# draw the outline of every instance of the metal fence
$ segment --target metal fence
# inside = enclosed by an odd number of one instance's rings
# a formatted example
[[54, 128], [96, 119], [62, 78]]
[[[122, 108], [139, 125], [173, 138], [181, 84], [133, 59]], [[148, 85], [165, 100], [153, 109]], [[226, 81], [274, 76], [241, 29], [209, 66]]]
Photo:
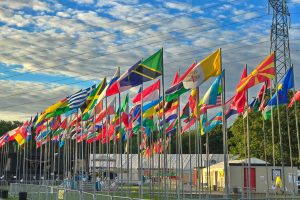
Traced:
[[[39, 199], [46, 200], [82, 200], [141, 200], [143, 199], [124, 196], [113, 194], [109, 195], [98, 192], [95, 193], [87, 191], [75, 190], [58, 186], [52, 186], [32, 184], [14, 183], [9, 184], [9, 196], [15, 198], [19, 196], [19, 192], [26, 192], [28, 200], [41, 200]], [[204, 197], [204, 199], [217, 200], [247, 200], [247, 198], [242, 198], [236, 194], [235, 196], [231, 195], [230, 198], [224, 198], [221, 196], [211, 195], [208, 197]], [[285, 196], [287, 197], [281, 196], [271, 196], [268, 198], [259, 198], [255, 197], [251, 198], [251, 200], [258, 200], [267, 199], [272, 200], [274, 199], [281, 200], [285, 199], [289, 200], [293, 200], [300, 199], [299, 196]], [[190, 200], [198, 199], [199, 196], [190, 194], [189, 196], [181, 197], [181, 199]], [[174, 196], [170, 195], [168, 199], [178, 199]], [[149, 199], [153, 199], [150, 196]]]

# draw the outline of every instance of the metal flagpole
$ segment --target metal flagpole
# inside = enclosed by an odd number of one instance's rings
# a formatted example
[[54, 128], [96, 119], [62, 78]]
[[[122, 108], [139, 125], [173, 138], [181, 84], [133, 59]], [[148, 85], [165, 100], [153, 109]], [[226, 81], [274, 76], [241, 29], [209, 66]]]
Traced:
[[[160, 134], [161, 132], [160, 136], [161, 138], [158, 139], [160, 143], [158, 144], [160, 145], [159, 148], [158, 157], [157, 155], [158, 162], [157, 160], [158, 164], [157, 166], [158, 170], [157, 170], [158, 172], [158, 187], [159, 185], [158, 190], [159, 190], [158, 193], [158, 198], [160, 198], [162, 186], [161, 188], [161, 174], [162, 176], [161, 169], [161, 152], [162, 146], [161, 148], [162, 142], [161, 144], [162, 135], [162, 130], [160, 124], [160, 115], [158, 118], [159, 123], [158, 121], [158, 130]], [[163, 103], [165, 102], [161, 102], [161, 105], [159, 101], [159, 116], [160, 114], [160, 110], [162, 109], [160, 105], [164, 106]], [[161, 88], [159, 88], [159, 99], [161, 96]]]
[[[178, 123], [177, 128], [176, 135], [175, 139], [176, 139], [176, 167], [176, 189], [177, 199], [180, 199], [180, 194], [179, 189], [180, 191], [179, 180], [179, 174], [180, 170], [179, 169], [180, 161], [178, 157], [179, 157], [179, 140], [178, 142], [180, 131], [180, 124]], [[179, 123], [180, 118], [180, 117], [181, 116], [177, 115], [177, 119]], [[177, 108], [177, 113], [178, 115], [178, 109], [180, 108]]]
[[[105, 134], [106, 140], [106, 145], [105, 143], [106, 147], [106, 177], [107, 177], [109, 173], [108, 169], [108, 165], [110, 165], [108, 159], [108, 139], [109, 141], [108, 136], [108, 117], [109, 119], [107, 111], [108, 107], [107, 96], [105, 96], [105, 107], [106, 111], [105, 115], [106, 119], [105, 123], [106, 129], [104, 130], [106, 130]], [[110, 176], [108, 182], [109, 182], [108, 187], [108, 196], [110, 193]], [[104, 143], [103, 144], [104, 146]]]
[[[165, 87], [164, 80], [164, 60], [162, 55], [162, 61], [163, 65], [162, 70], [162, 94], [163, 110], [162, 108], [163, 112], [162, 114], [163, 120], [163, 126], [162, 130], [164, 145], [164, 175], [166, 175], [167, 160], [166, 149], [166, 136], [165, 129], [166, 131], [165, 123], [166, 125], [165, 116], [165, 107], [164, 109], [165, 101], [165, 92], [164, 85]], [[164, 193], [165, 199], [167, 196], [167, 181], [165, 176], [164, 181]], [[163, 49], [162, 47], [162, 51], [163, 53]]]
[[42, 179], [41, 181], [42, 173], [42, 167], [43, 157], [42, 156], [43, 146], [44, 145], [40, 144], [40, 149], [39, 147], [40, 153], [40, 165], [39, 180], [39, 184], [42, 185]]
[[[272, 128], [271, 126], [272, 130], [272, 148], [273, 166], [274, 168], [276, 164], [275, 155], [275, 138], [274, 123], [273, 108], [271, 108], [271, 122]], [[273, 95], [273, 91], [272, 82], [271, 80], [270, 87], [270, 97], [274, 96]]]
[[143, 156], [139, 155], [141, 154], [140, 147], [141, 143], [143, 140], [143, 130], [142, 132], [143, 126], [143, 92], [142, 94], [143, 88], [143, 84], [142, 82], [141, 89], [141, 115], [140, 113], [141, 121], [140, 136], [140, 140], [138, 144], [139, 152], [138, 151], [139, 156], [139, 160], [140, 166], [139, 165], [140, 177], [139, 175], [140, 183], [140, 198], [143, 198]]
[[[77, 141], [78, 131], [78, 116], [76, 119], [76, 129], [75, 133], [76, 137], [74, 141], [75, 141], [75, 153], [74, 157], [75, 155], [74, 168], [74, 175], [73, 179], [74, 177], [74, 183], [76, 180], [76, 176], [78, 169], [78, 145]], [[77, 117], [78, 115], [78, 110], [77, 112]]]
[[19, 147], [17, 147], [17, 159], [16, 172], [16, 182], [17, 184], [18, 177], [18, 173], [19, 169], [18, 171], [19, 161]]
[[[206, 198], [208, 199], [209, 197], [208, 190], [210, 182], [209, 181], [209, 140], [208, 133], [205, 133], [206, 137], [206, 175], [207, 179], [206, 177], [207, 187], [205, 192], [206, 194]], [[204, 114], [206, 119], [207, 119], [207, 110]]]
[[[297, 110], [297, 103], [295, 100], [294, 105], [294, 111], [295, 117], [296, 131], [297, 141], [298, 151], [299, 161], [300, 159], [300, 146], [299, 131], [298, 119]], [[292, 64], [293, 74], [292, 72], [293, 78], [292, 76], [293, 80], [293, 95], [297, 94], [296, 93], [295, 87], [294, 74], [294, 64]], [[293, 183], [295, 182], [294, 180], [296, 175], [293, 172]]]
[[[250, 143], [250, 139], [249, 122], [249, 115], [248, 111], [249, 105], [248, 98], [249, 100], [248, 94], [248, 90], [247, 88], [246, 95], [246, 109], [247, 114], [246, 119], [247, 142], [247, 147], [248, 153], [247, 151], [248, 163], [248, 169], [247, 173], [248, 179], [247, 178], [248, 192], [248, 198], [251, 199], [252, 193], [252, 183], [251, 170], [251, 166]], [[247, 63], [246, 65], [246, 73], [247, 71]]]
[[[275, 69], [275, 77], [276, 99], [277, 113], [278, 127], [279, 135], [280, 145], [280, 149], [282, 169], [282, 178], [283, 188], [285, 192], [285, 173], [284, 164], [283, 151], [282, 134], [281, 126], [280, 113], [279, 101], [278, 92], [278, 86], [277, 73]], [[276, 68], [276, 54], [274, 51], [274, 64]]]
[[[122, 130], [121, 122], [119, 125], [119, 150], [120, 162], [121, 166], [120, 164], [121, 181], [121, 195], [123, 195], [123, 156], [122, 158], [123, 151], [122, 144], [123, 146], [122, 141], [122, 133], [121, 128]], [[121, 95], [122, 94], [118, 93], [119, 103], [119, 121], [121, 117]]]
[[[247, 137], [245, 127], [245, 121], [243, 117], [242, 121], [243, 119], [243, 127], [244, 141], [244, 148], [245, 146], [244, 150], [245, 156], [246, 158], [247, 152], [247, 147], [246, 143], [247, 145], [246, 139], [247, 141]], [[242, 189], [242, 199], [244, 199], [244, 192], [245, 188], [243, 184]], [[245, 168], [245, 164], [243, 161], [243, 171]], [[242, 173], [244, 177], [244, 170]]]
[[[300, 159], [300, 145], [299, 130], [298, 120], [297, 109], [297, 104], [295, 100], [294, 105], [294, 109], [295, 119], [296, 129], [297, 141], [298, 151], [299, 161]], [[294, 65], [292, 64], [293, 71], [292, 75], [293, 73], [293, 86], [294, 84], [293, 91], [293, 95], [297, 94], [296, 93], [295, 87], [294, 74]]]
[[[201, 154], [199, 154], [200, 144], [199, 140], [201, 140], [200, 133], [200, 120], [199, 122], [200, 116], [199, 109], [196, 109], [196, 137], [195, 144], [196, 162], [197, 162], [196, 169], [197, 176], [196, 180], [198, 180], [198, 185], [196, 182], [196, 190], [198, 186], [199, 198], [200, 200], [201, 198], [201, 184], [202, 174], [201, 170], [202, 162], [202, 154], [200, 159], [199, 155]], [[196, 90], [196, 106], [198, 106], [199, 102], [199, 87], [197, 87]]]
[[93, 138], [93, 170], [92, 168], [93, 176], [93, 196], [94, 194], [93, 198], [95, 199], [96, 187], [96, 176], [95, 169], [96, 165], [95, 167], [96, 162], [95, 158], [96, 154], [96, 143], [95, 139], [96, 135], [95, 132], [96, 134], [96, 108], [94, 108], [93, 125], [93, 135], [94, 133]]
[[264, 145], [265, 163], [266, 162], [265, 164], [266, 168], [265, 166], [266, 174], [266, 182], [267, 186], [266, 193], [266, 199], [270, 198], [269, 197], [269, 181], [268, 168], [267, 157], [266, 142], [266, 135], [265, 126], [265, 122], [262, 116], [263, 129]]
[[[189, 179], [190, 195], [190, 199], [192, 196], [192, 188], [193, 184], [192, 179], [192, 155], [191, 144], [192, 146], [191, 141], [191, 137], [190, 126], [189, 129], [189, 134], [188, 138], [189, 142], [188, 141], [189, 145]], [[190, 117], [190, 116], [188, 116], [188, 120]], [[188, 110], [188, 115], [189, 115], [189, 111]], [[189, 119], [188, 122], [189, 124]]]
[[[222, 95], [222, 112], [223, 136], [223, 145], [224, 163], [224, 197], [227, 198], [228, 198], [229, 194], [229, 190], [228, 186], [229, 181], [228, 172], [228, 158], [227, 153], [228, 155], [227, 148], [227, 123], [225, 114], [226, 110], [225, 103], [225, 70], [224, 73], [222, 77], [222, 82], [221, 80], [223, 90]], [[221, 47], [220, 49], [221, 65], [221, 69], [223, 68], [222, 65], [222, 56]]]
[[[291, 144], [291, 139], [290, 126], [289, 117], [289, 113], [287, 105], [285, 106], [286, 112], [286, 117], [287, 125], [288, 139], [289, 151], [290, 161], [291, 167], [292, 179], [293, 184], [294, 182], [293, 166], [293, 156]], [[293, 189], [292, 194], [294, 197], [295, 193], [295, 188], [293, 185]]]
[[[126, 132], [126, 140], [127, 138], [126, 143], [126, 151], [127, 157], [126, 159], [127, 163], [126, 161], [127, 167], [127, 184], [128, 188], [130, 184], [129, 180], [130, 176], [129, 165], [129, 151], [130, 147], [129, 144], [130, 146], [129, 142], [130, 138], [129, 137], [129, 133], [127, 129]], [[127, 115], [129, 112], [129, 102], [128, 103], [127, 101], [126, 109], [125, 110]], [[129, 95], [127, 92], [127, 96], [128, 100], [129, 101]], [[128, 194], [130, 194], [130, 189], [128, 189]], [[120, 118], [120, 124], [122, 123], [121, 119], [121, 115]]]
[[25, 158], [26, 160], [26, 141], [24, 145], [23, 143], [24, 147], [23, 156], [23, 163], [22, 161], [23, 166], [21, 167], [23, 167], [22, 172], [22, 177], [24, 184], [25, 182], [25, 164], [26, 166], [25, 162], [26, 164]]

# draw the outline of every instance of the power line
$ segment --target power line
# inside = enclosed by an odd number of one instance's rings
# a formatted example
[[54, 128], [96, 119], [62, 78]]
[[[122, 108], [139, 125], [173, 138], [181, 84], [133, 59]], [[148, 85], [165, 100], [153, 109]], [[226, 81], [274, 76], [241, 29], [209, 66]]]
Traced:
[[[25, 105], [33, 103], [42, 101], [51, 100], [59, 98], [61, 98], [61, 96], [56, 96], [58, 97], [55, 97], [47, 99], [40, 100], [27, 102], [20, 104], [16, 104], [3, 107], [0, 107], [0, 109], [10, 108], [13, 107], [18, 106]], [[247, 59], [242, 59], [230, 62], [226, 62], [222, 63], [226, 65], [227, 64], [235, 63], [243, 61], [245, 61], [253, 59], [261, 58], [261, 56], [252, 56], [254, 57], [245, 58]]]
[[[146, 37], [135, 40], [117, 45], [110, 45], [107, 47], [119, 47], [124, 45], [129, 44], [136, 42], [141, 41], [155, 37], [157, 37], [157, 35], [155, 34], [147, 34], [151, 36], [150, 37]], [[60, 61], [65, 61], [65, 59], [73, 58], [74, 57], [81, 56], [87, 54], [95, 50], [94, 48], [92, 51], [88, 50], [90, 51], [83, 52], [78, 54], [74, 54], [66, 57], [62, 57], [58, 59], [51, 61], [53, 62], [47, 62], [50, 63]], [[165, 35], [167, 36], [165, 37], [169, 37], [168, 33], [176, 31], [188, 29], [195, 28], [203, 26], [203, 24], [195, 25], [183, 28], [172, 30], [168, 32], [162, 34]], [[214, 27], [216, 28], [209, 29], [205, 29], [201, 31], [196, 31], [199, 32], [203, 32], [216, 29], [219, 27]], [[236, 17], [245, 14], [240, 14], [238, 15], [233, 16], [231, 17]], [[37, 62], [40, 64], [45, 64], [45, 62]], [[251, 18], [250, 19], [250, 20], [255, 19], [257, 18], [255, 17]], [[204, 23], [207, 24], [212, 24], [212, 22], [208, 23]], [[45, 68], [43, 69], [48, 69], [53, 67], [48, 67], [50, 68]], [[113, 53], [107, 54], [110, 55], [115, 52], [111, 52]], [[237, 24], [241, 22], [239, 22], [234, 23]], [[8, 59], [8, 60], [12, 60], [13, 58], [10, 58], [12, 59]], [[263, 17], [268, 15], [263, 15], [265, 16], [260, 16]], [[173, 36], [171, 35], [171, 37], [175, 37]], [[15, 58], [19, 58], [17, 57], [13, 57]], [[247, 22], [249, 20], [248, 18]], [[229, 25], [231, 25], [230, 23]], [[234, 25], [233, 23], [232, 25]], [[70, 69], [69, 71], [71, 71]]]
[[[96, 73], [97, 73], [102, 71], [94, 71], [94, 72], [78, 76], [66, 78], [59, 79], [59, 80], [44, 82], [45, 83], [34, 84], [30, 86], [32, 89], [32, 86], [37, 86], [46, 84], [51, 83], [56, 83], [70, 79], [76, 78], [83, 77]], [[215, 45], [210, 47], [200, 49], [202, 50], [200, 51], [209, 50], [213, 48], [222, 46], [223, 47], [227, 45], [233, 44], [237, 42], [247, 41], [248, 40], [252, 38], [250, 37], [246, 38], [245, 38], [233, 41], [228, 42]], [[173, 56], [180, 55], [190, 54], [191, 53], [197, 51], [198, 53], [199, 49], [195, 50], [187, 51], [184, 52], [172, 53]], [[241, 47], [248, 46], [253, 46], [253, 45], [267, 42], [268, 40], [265, 41], [256, 43], [249, 45], [239, 46], [238, 48], [243, 48]], [[7, 93], [7, 90], [0, 92], [1, 95], [3, 92]], [[16, 93], [17, 95], [22, 94], [26, 93], [25, 92], [23, 93]], [[165, 64], [170, 64], [170, 62], [166, 62]], [[8, 95], [11, 96], [15, 96], [15, 94], [11, 94], [13, 95]], [[188, 59], [184, 59], [182, 60], [187, 60]], [[232, 48], [234, 49], [238, 49], [236, 48]], [[232, 50], [232, 49], [228, 49], [228, 50]], [[194, 57], [190, 57], [191, 59]], [[27, 87], [23, 87], [21, 88], [25, 88]], [[206, 53], [205, 51], [203, 54]], [[225, 50], [227, 49], [222, 49]], [[181, 60], [183, 59], [179, 59]], [[104, 69], [106, 69], [105, 67]]]
[[[64, 47], [69, 45], [76, 44], [77, 44], [91, 40], [93, 40], [99, 37], [102, 37], [111, 36], [111, 34], [116, 32], [118, 31], [114, 31], [100, 36], [88, 37], [87, 38], [83, 40], [78, 42], [74, 42], [67, 44], [59, 45], [50, 49], [48, 48], [47, 47], [44, 51], [54, 50], [55, 49]], [[187, 15], [190, 15], [190, 12], [186, 12], [188, 13], [183, 13], [179, 15], [174, 16], [167, 18], [154, 21], [152, 20], [151, 19], [151, 23], [147, 23], [141, 22], [144, 24], [135, 27], [123, 30], [124, 31], [129, 31], [134, 30], [138, 28], [143, 27], [146, 25], [153, 25], [153, 24], [158, 22], [162, 22], [167, 19], [168, 20], [172, 20], [172, 19]], [[219, 3], [221, 4], [212, 5], [214, 6], [209, 6], [203, 9], [208, 9], [217, 7], [224, 4], [225, 3]], [[229, 3], [235, 2], [235, 0], [231, 1]], [[26, 55], [22, 55], [21, 57], [28, 56]], [[104, 23], [104, 25], [107, 24], [111, 24], [109, 23]], [[227, 1], [226, 3], [228, 3]], [[17, 56], [16, 58], [18, 58]], [[15, 59], [14, 57], [13, 59]]]
[[[0, 109], [10, 108], [16, 106], [25, 105], [33, 103], [42, 101], [51, 100], [59, 98], [59, 97], [61, 98], [60, 96], [58, 97], [58, 96], [53, 98], [40, 100], [37, 101], [27, 102], [20, 104], [16, 104], [3, 107], [0, 107]], [[230, 62], [225, 62], [222, 64], [228, 64], [235, 63], [243, 61], [245, 61], [257, 58], [259, 58], [257, 57], [261, 58], [261, 56], [255, 56], [245, 59], [238, 60]], [[169, 63], [165, 63], [163, 64], [167, 64]], [[4, 97], [6, 96], [2, 96], [2, 98]], [[65, 86], [64, 84], [63, 86]]]
[[[3, 77], [2, 80], [7, 79], [13, 77], [22, 76], [31, 72], [43, 71], [47, 69], [50, 69], [62, 66], [62, 67], [66, 65], [55, 65], [53, 66], [41, 69], [36, 70], [32, 70], [25, 72], [21, 74], [14, 75]], [[90, 60], [96, 58], [103, 57], [109, 55], [111, 55], [117, 53], [124, 52], [129, 50], [128, 48], [124, 48], [126, 49], [119, 50], [115, 52], [98, 55], [96, 56], [83, 59], [80, 60], [81, 62], [86, 60]], [[240, 23], [241, 22], [235, 22], [237, 23], [232, 23], [226, 24], [223, 26], [221, 26], [217, 27], [202, 31], [197, 31], [197, 33], [199, 33], [216, 29], [221, 28], [228, 26], [233, 25]], [[146, 44], [140, 45], [130, 48], [131, 49], [140, 48], [138, 47], [143, 47], [146, 45], [151, 45], [163, 42], [160, 40]], [[261, 15], [263, 16], [254, 17], [247, 20], [248, 22], [254, 19], [258, 19], [266, 16], [268, 15]], [[176, 40], [179, 38], [174, 38], [172, 35], [172, 38], [166, 39], [162, 41], [165, 42], [171, 40]], [[76, 57], [85, 54], [83, 53], [79, 54], [77, 54], [72, 56], [72, 57]], [[190, 34], [188, 34], [184, 36], [192, 35]], [[62, 58], [65, 59], [67, 58]], [[193, 34], [195, 33], [191, 33]], [[58, 61], [57, 59], [56, 61]]]

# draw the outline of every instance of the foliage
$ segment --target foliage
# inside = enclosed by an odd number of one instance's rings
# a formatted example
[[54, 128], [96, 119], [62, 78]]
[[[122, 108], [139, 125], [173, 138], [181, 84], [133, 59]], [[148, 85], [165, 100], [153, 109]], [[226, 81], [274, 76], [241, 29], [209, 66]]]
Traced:
[[[261, 112], [250, 112], [248, 119], [249, 121], [250, 149], [250, 156], [259, 158], [265, 160], [264, 143], [264, 134], [265, 132], [266, 152], [266, 157], [268, 162], [273, 164], [273, 153], [272, 130], [272, 125], [271, 120], [263, 121]], [[279, 110], [282, 138], [284, 164], [290, 165], [289, 141], [288, 138], [288, 130], [290, 131], [291, 139], [291, 145], [293, 161], [294, 165], [299, 165], [298, 152], [295, 115], [294, 108], [287, 109], [285, 105], [281, 105]], [[247, 141], [245, 137], [247, 124], [247, 120], [240, 115], [230, 128], [230, 133], [228, 141], [229, 148], [229, 152], [236, 155], [240, 155], [241, 158], [246, 157], [245, 154]], [[280, 155], [280, 141], [278, 124], [278, 120], [277, 109], [273, 109], [274, 129], [274, 135], [275, 161], [278, 166], [281, 162]], [[298, 108], [298, 117], [300, 113]], [[299, 107], [299, 103], [297, 106]]]

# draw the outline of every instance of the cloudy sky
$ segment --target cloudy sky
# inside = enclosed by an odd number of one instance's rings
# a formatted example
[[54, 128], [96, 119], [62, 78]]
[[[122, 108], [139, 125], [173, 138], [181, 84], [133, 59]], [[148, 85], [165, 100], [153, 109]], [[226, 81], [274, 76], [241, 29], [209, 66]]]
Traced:
[[[141, 58], [145, 58], [162, 47], [164, 48], [164, 60], [166, 83], [166, 88], [169, 86], [176, 71], [184, 72], [191, 63], [202, 59], [218, 48], [222, 48], [223, 65], [226, 70], [226, 93], [227, 99], [234, 94], [234, 89], [239, 80], [244, 65], [247, 64], [251, 70], [269, 54], [271, 17], [268, 13], [267, 0], [193, 0], [172, 1], [156, 0], [63, 0], [1, 0], [0, 5], [0, 101], [0, 119], [7, 120], [25, 120], [43, 110], [48, 106], [80, 89], [99, 82], [105, 76], [111, 78], [118, 66], [123, 72]], [[290, 44], [292, 61], [295, 65], [296, 89], [300, 89], [300, 0], [289, 0], [288, 4], [291, 15]], [[202, 94], [207, 89], [212, 79], [200, 87]], [[254, 96], [258, 88], [252, 88], [250, 94]], [[132, 88], [132, 96], [138, 89]]]

